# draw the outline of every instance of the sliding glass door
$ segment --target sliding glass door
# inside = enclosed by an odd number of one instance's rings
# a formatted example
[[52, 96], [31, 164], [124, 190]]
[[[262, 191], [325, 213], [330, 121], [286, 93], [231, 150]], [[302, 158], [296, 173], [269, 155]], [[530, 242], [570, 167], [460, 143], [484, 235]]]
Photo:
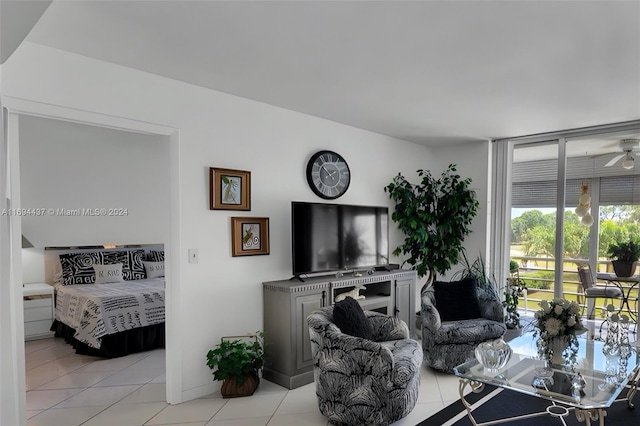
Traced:
[[513, 150], [510, 260], [517, 262], [519, 277], [527, 284], [527, 296], [526, 303], [528, 309], [537, 309], [539, 300], [549, 300], [554, 298], [556, 284], [555, 275], [557, 230], [558, 140], [550, 140], [527, 144], [516, 145]]
[[[538, 309], [538, 301], [561, 297], [585, 303], [577, 272], [578, 265], [589, 265], [594, 274], [611, 270], [611, 261], [606, 257], [610, 243], [632, 238], [640, 240], [640, 160], [635, 167], [636, 152], [640, 156], [640, 121], [624, 124], [499, 141], [495, 144], [509, 144], [495, 149], [494, 161], [506, 160], [507, 167], [494, 167], [494, 192], [502, 190], [510, 192], [504, 201], [494, 203], [494, 215], [509, 225], [508, 250], [494, 259], [504, 263], [502, 270], [508, 271], [508, 263], [517, 264], [520, 277], [527, 285], [527, 299], [520, 302], [520, 308]], [[498, 240], [493, 246], [495, 252], [500, 252]], [[494, 228], [502, 226], [494, 220]], [[628, 153], [620, 148], [630, 148]]]

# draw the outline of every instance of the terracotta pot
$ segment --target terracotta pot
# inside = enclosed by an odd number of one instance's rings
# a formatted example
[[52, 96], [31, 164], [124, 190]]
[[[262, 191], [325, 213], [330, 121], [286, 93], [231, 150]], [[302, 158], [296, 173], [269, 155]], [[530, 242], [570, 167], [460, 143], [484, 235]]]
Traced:
[[220, 391], [223, 398], [231, 398], [247, 396], [251, 396], [255, 391], [259, 383], [259, 379], [256, 374], [247, 375], [242, 383], [238, 384], [234, 378], [230, 377], [224, 380]]

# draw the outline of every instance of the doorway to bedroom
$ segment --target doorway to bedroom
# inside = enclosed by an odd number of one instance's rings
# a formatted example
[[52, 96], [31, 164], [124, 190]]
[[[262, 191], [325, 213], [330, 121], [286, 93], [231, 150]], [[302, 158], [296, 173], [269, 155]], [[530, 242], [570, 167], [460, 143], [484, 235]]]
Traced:
[[[19, 115], [20, 187], [21, 206], [25, 209], [45, 209], [45, 214], [21, 217], [22, 238], [29, 243], [22, 250], [22, 267], [23, 283], [52, 282], [53, 273], [45, 268], [45, 247], [160, 245], [167, 247], [170, 240], [170, 190], [169, 137], [155, 134], [133, 132], [68, 121], [25, 115]], [[59, 378], [51, 376], [53, 370], [62, 371], [59, 364], [87, 365], [83, 370], [92, 370], [91, 365], [109, 364], [111, 373], [114, 365], [123, 365], [122, 371], [111, 374], [126, 376], [125, 366], [140, 365], [143, 359], [153, 360], [153, 373], [166, 369], [164, 350], [153, 352], [152, 356], [135, 354], [107, 363], [98, 358], [68, 353], [59, 344], [50, 344], [54, 339], [49, 336], [49, 340], [29, 341], [29, 348], [43, 354], [34, 357], [33, 353], [26, 355], [27, 381], [27, 410], [36, 400], [38, 408], [44, 409], [38, 396], [49, 396], [53, 393], [65, 393]], [[153, 387], [156, 397], [161, 386], [154, 382]], [[42, 363], [41, 357], [51, 357], [49, 368], [46, 362]], [[106, 211], [108, 214], [83, 214], [94, 211]], [[162, 402], [167, 400], [166, 389], [162, 389]], [[162, 373], [152, 380], [159, 381]], [[30, 371], [37, 366], [41, 371]], [[77, 401], [83, 401], [79, 393]], [[79, 370], [77, 377], [83, 376]]]

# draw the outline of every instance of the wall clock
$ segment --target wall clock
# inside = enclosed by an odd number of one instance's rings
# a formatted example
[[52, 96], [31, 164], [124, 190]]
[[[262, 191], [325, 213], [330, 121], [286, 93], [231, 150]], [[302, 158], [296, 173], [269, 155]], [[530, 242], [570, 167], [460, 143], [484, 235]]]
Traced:
[[350, 182], [350, 169], [344, 158], [340, 155], [332, 151], [322, 150], [312, 155], [307, 164], [306, 175], [308, 183], [313, 192], [320, 197], [326, 199], [335, 199], [343, 195], [348, 189]]

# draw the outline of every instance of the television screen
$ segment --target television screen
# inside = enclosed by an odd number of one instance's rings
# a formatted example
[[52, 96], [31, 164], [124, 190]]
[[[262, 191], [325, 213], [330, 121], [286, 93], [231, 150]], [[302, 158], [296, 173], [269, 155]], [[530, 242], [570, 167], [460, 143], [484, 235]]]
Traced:
[[292, 257], [293, 275], [297, 275], [322, 272], [361, 269], [376, 266], [388, 265], [388, 207], [380, 207], [299, 202], [292, 202]]

